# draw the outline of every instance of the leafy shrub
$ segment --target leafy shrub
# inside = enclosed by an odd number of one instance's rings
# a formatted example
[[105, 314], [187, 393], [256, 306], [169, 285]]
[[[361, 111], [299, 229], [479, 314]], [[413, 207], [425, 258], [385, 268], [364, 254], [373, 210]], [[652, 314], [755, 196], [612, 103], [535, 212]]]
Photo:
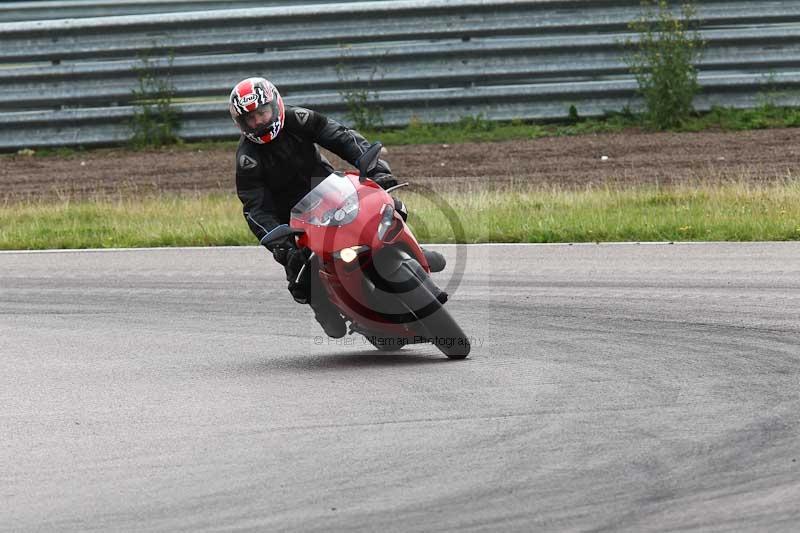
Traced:
[[637, 81], [640, 94], [644, 97], [646, 108], [645, 117], [647, 124], [656, 129], [664, 130], [681, 126], [693, 113], [693, 100], [699, 89], [694, 61], [699, 57], [704, 44], [696, 30], [690, 30], [690, 23], [696, 12], [692, 3], [686, 3], [681, 6], [680, 16], [676, 16], [670, 8], [668, 0], [644, 0], [642, 4], [644, 11], [641, 17], [631, 22], [628, 26], [638, 33], [638, 40], [629, 40], [625, 42], [632, 50], [626, 55], [626, 60]]
[[180, 126], [178, 115], [172, 105], [175, 89], [170, 76], [173, 58], [170, 53], [169, 62], [169, 68], [166, 77], [160, 75], [154, 63], [146, 55], [140, 58], [141, 66], [136, 69], [138, 76], [138, 86], [133, 92], [134, 115], [131, 122], [132, 136], [130, 142], [134, 148], [141, 148], [151, 146], [161, 146], [173, 144], [179, 141], [177, 132]]

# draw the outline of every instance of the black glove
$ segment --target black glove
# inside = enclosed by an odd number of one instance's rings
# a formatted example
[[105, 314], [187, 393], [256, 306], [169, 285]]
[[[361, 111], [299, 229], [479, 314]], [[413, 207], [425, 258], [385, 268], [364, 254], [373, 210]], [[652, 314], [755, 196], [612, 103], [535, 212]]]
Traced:
[[284, 241], [279, 243], [275, 243], [267, 247], [271, 251], [276, 262], [280, 263], [281, 265], [286, 266], [288, 261], [291, 250], [296, 250], [296, 247], [291, 243], [287, 241]]
[[[264, 245], [273, 255], [275, 261], [285, 266], [287, 261], [288, 256], [287, 255], [289, 250], [296, 247], [294, 237], [289, 236], [274, 242]], [[262, 237], [262, 242], [268, 239], [273, 232], [278, 231], [282, 231], [286, 228], [288, 228], [288, 224], [282, 224], [275, 227]]]
[[397, 185], [399, 183], [396, 179], [392, 174], [388, 173], [377, 173], [369, 177], [384, 189], [387, 189]]

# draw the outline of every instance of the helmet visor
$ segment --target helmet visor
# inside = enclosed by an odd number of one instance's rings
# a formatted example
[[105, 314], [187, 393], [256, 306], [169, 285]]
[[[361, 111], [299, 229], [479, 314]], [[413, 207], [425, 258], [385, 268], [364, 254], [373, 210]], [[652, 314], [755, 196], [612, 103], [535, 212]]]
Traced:
[[262, 137], [271, 133], [274, 125], [280, 121], [280, 110], [278, 104], [277, 98], [273, 98], [269, 103], [260, 105], [255, 109], [239, 116], [235, 119], [242, 132], [251, 134], [257, 137]]

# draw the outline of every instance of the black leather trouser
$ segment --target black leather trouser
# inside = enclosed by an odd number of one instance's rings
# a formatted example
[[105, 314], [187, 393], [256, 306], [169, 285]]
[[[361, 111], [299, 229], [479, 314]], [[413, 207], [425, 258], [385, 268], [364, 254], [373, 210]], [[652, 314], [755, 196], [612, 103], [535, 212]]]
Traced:
[[318, 274], [319, 270], [318, 259], [315, 257], [309, 261], [299, 280], [296, 279], [297, 273], [291, 273], [294, 279], [290, 281], [289, 290], [295, 300], [299, 303], [308, 303], [318, 317], [318, 320], [341, 320], [339, 312], [331, 302]]

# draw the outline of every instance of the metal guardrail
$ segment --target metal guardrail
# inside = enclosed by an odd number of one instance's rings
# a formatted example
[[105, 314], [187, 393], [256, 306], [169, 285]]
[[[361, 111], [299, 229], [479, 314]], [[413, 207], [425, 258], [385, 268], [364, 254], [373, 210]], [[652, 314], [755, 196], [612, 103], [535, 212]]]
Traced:
[[[0, 22], [9, 22], [130, 15], [218, 10], [242, 8], [252, 9], [262, 7], [343, 3], [339, 0], [154, 0], [13, 0], [0, 2]], [[625, 2], [602, 0], [536, 0], [541, 4], [549, 4], [549, 7], [558, 7], [558, 4], [574, 4], [581, 1], [597, 5], [624, 4]], [[348, 3], [369, 2], [392, 2], [397, 0], [349, 0]], [[786, 5], [787, 1], [773, 1], [766, 0], [761, 4]], [[639, 6], [639, 1], [627, 1], [628, 6]], [[702, 0], [703, 4], [721, 0]]]
[[[70, 0], [40, 1], [12, 1], [0, 2], [0, 22], [10, 22], [72, 18], [151, 14], [156, 13], [172, 13], [192, 11], [229, 9], [306, 4], [338, 3], [342, 0], [307, 0], [303, 1], [291, 0], [233, 0], [229, 1], [211, 0], [118, 0], [114, 1], [104, 0]], [[368, 0], [350, 0], [351, 2]]]
[[[236, 132], [227, 114], [225, 98], [232, 85], [241, 78], [261, 74], [276, 82], [289, 103], [313, 107], [342, 119], [346, 111], [346, 95], [356, 90], [368, 95], [381, 109], [385, 125], [404, 125], [413, 117], [428, 122], [453, 122], [464, 116], [479, 114], [491, 119], [551, 119], [565, 116], [571, 104], [585, 117], [639, 106], [632, 80], [623, 59], [623, 41], [630, 36], [626, 24], [641, 13], [637, 0], [412, 0], [126, 16], [0, 24], [0, 151], [27, 146], [93, 145], [123, 142], [131, 135], [127, 124], [133, 114], [132, 99], [145, 53], [148, 71], [174, 84], [184, 139], [235, 137]], [[698, 110], [717, 105], [752, 108], [767, 95], [777, 104], [800, 105], [800, 2], [710, 0], [699, 5], [698, 16], [708, 48], [698, 63], [703, 94], [695, 101]]]
[[[570, 105], [575, 105], [582, 117], [597, 117], [630, 106], [635, 112], [639, 107], [638, 101], [631, 97], [637, 86], [633, 80], [587, 82], [581, 85], [541, 84], [473, 88], [465, 98], [463, 89], [432, 89], [421, 95], [406, 91], [387, 91], [382, 93], [379, 101], [385, 126], [407, 125], [412, 116], [424, 122], [439, 123], [455, 122], [466, 116], [482, 115], [496, 120], [565, 118]], [[135, 112], [132, 106], [121, 107], [0, 114], [0, 147], [14, 148], [35, 146], [104, 145], [125, 142], [130, 136], [128, 124]], [[706, 91], [695, 100], [697, 110], [706, 111], [721, 101], [733, 108], [752, 108], [762, 103], [761, 89], [764, 83], [762, 75], [729, 75], [701, 76], [700, 81]], [[182, 104], [177, 108], [182, 118], [181, 137], [188, 140], [236, 138], [238, 133], [227, 114], [225, 106], [218, 103]], [[287, 103], [307, 106], [333, 116], [341, 113], [342, 107], [339, 94], [315, 94], [299, 98], [287, 97]], [[799, 94], [778, 91], [769, 97], [777, 105], [800, 106]], [[775, 75], [774, 81], [776, 85], [800, 88], [800, 73]], [[36, 131], [37, 143], [13, 141], [20, 132], [25, 135]]]
[[[361, 88], [371, 91], [424, 88], [458, 84], [519, 83], [577, 78], [605, 78], [627, 74], [621, 42], [634, 34], [616, 34], [609, 36], [539, 38], [485, 39], [437, 43], [372, 46], [365, 48], [346, 48], [275, 52], [266, 54], [235, 54], [152, 60], [147, 71], [173, 83], [177, 98], [217, 97], [229, 90], [232, 82], [258, 72], [270, 73], [270, 78], [286, 95], [325, 91], [341, 92]], [[18, 68], [7, 72], [0, 69], [0, 87], [3, 91], [0, 109], [44, 108], [56, 102], [62, 105], [125, 105], [131, 102], [139, 85], [139, 71], [144, 64], [140, 59], [45, 67]], [[708, 47], [697, 65], [704, 72], [750, 69], [800, 68], [800, 31], [799, 27], [776, 30], [766, 38], [761, 29], [709, 30], [701, 33]], [[735, 49], [731, 51], [731, 41], [736, 42]]]
[[[227, 2], [220, 0], [119, 0], [115, 1], [101, 0], [42, 1], [30, 2], [0, 2], [0, 22], [16, 22], [32, 20], [45, 20], [73, 18], [104, 17], [110, 15], [144, 15], [154, 13], [179, 13], [183, 11], [203, 11], [225, 9], [297, 5], [298, 2], [291, 0], [231, 0]], [[306, 4], [329, 4], [342, 2], [340, 0], [315, 0]], [[358, 2], [368, 0], [349, 0]]]
[[[623, 31], [638, 11], [630, 0], [617, 2], [597, 1], [554, 2], [527, 0], [408, 0], [392, 2], [374, 2], [229, 10], [159, 15], [89, 18], [0, 24], [0, 62], [49, 61], [89, 58], [131, 57], [154, 48], [171, 51], [175, 54], [273, 51], [281, 48], [433, 39], [542, 35], [546, 33], [567, 33]], [[713, 0], [704, 3], [698, 11], [699, 20], [706, 26], [793, 23], [800, 22], [800, 2]]]

